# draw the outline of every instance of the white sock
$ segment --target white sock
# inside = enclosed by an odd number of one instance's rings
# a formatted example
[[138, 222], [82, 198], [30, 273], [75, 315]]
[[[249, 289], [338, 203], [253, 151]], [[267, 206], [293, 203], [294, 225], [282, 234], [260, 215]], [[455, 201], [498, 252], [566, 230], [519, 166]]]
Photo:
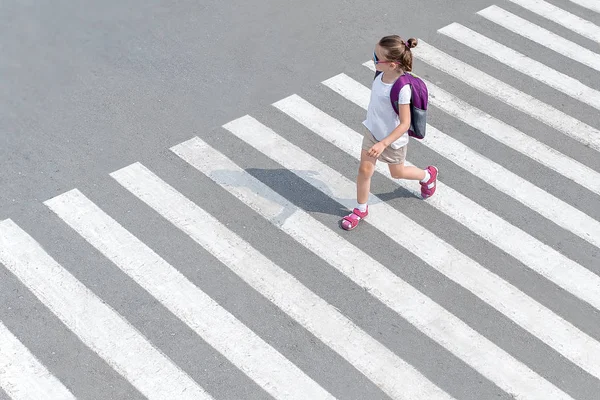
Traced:
[[357, 208], [362, 212], [366, 212], [367, 208], [367, 203], [362, 204], [358, 203], [357, 204]]
[[425, 171], [425, 177], [421, 180], [419, 181], [423, 183], [428, 182], [431, 177], [429, 170], [425, 169], [427, 170], [423, 170]]

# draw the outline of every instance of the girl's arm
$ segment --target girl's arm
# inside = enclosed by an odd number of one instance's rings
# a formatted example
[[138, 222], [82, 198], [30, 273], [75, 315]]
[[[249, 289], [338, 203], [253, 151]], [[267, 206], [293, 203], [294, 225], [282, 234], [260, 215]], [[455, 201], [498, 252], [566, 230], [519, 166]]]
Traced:
[[410, 127], [411, 121], [410, 108], [410, 104], [399, 104], [399, 115], [400, 123], [382, 142], [386, 147], [398, 139], [407, 132]]
[[373, 145], [366, 153], [371, 157], [377, 158], [388, 146], [407, 132], [410, 127], [411, 121], [410, 108], [410, 104], [401, 104], [399, 107], [400, 123], [385, 139]]

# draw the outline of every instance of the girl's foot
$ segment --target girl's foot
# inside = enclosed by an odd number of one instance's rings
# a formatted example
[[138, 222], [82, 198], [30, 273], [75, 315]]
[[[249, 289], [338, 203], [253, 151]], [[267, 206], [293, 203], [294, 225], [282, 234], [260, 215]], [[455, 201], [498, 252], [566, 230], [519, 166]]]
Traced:
[[422, 199], [426, 199], [430, 197], [435, 193], [436, 189], [437, 178], [438, 172], [437, 168], [434, 166], [428, 166], [427, 169], [430, 175], [430, 179], [426, 182], [421, 182], [421, 189]]
[[361, 212], [358, 208], [354, 208], [353, 212], [347, 216], [343, 217], [341, 224], [343, 229], [347, 230], [351, 230], [355, 228], [358, 224], [360, 220], [364, 219], [368, 214], [368, 205], [365, 212]]

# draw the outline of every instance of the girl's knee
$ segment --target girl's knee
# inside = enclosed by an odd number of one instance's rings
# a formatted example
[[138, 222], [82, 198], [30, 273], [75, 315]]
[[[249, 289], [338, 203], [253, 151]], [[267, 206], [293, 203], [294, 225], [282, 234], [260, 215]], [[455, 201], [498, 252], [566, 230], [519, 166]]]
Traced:
[[400, 179], [404, 178], [404, 170], [403, 166], [397, 165], [395, 165], [394, 168], [390, 168], [390, 174], [392, 178], [396, 179]]
[[361, 163], [359, 167], [359, 176], [366, 178], [370, 178], [373, 174], [375, 169], [373, 165], [369, 163]]

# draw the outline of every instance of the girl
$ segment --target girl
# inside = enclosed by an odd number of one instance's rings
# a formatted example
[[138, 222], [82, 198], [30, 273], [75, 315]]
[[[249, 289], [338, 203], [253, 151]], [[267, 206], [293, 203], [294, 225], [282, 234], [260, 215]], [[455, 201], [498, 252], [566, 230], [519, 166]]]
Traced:
[[423, 200], [435, 194], [438, 169], [433, 166], [429, 166], [424, 170], [414, 167], [404, 165], [409, 137], [407, 132], [411, 124], [410, 106], [411, 96], [411, 89], [409, 85], [405, 85], [400, 91], [399, 100], [399, 116], [394, 110], [390, 101], [390, 90], [394, 82], [403, 74], [412, 70], [412, 54], [410, 49], [416, 47], [418, 39], [410, 38], [406, 43], [397, 35], [382, 37], [376, 46], [373, 58], [376, 70], [380, 72], [373, 81], [369, 106], [366, 119], [363, 123], [366, 128], [362, 144], [361, 159], [357, 179], [357, 206], [352, 213], [344, 217], [341, 222], [344, 229], [349, 230], [354, 229], [360, 221], [368, 215], [368, 207], [367, 203], [370, 191], [371, 178], [374, 172], [377, 160], [387, 163], [392, 177], [398, 179], [420, 180]]

